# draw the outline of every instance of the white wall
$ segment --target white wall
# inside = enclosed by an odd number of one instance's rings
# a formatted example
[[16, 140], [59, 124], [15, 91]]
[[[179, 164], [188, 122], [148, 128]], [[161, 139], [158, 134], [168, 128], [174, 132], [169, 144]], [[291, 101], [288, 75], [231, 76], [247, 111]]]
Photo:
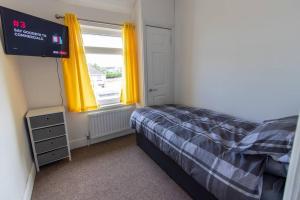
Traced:
[[298, 114], [300, 107], [300, 95], [299, 91], [300, 81], [299, 77], [300, 71], [300, 36], [300, 1], [288, 0], [284, 1], [278, 0], [253, 0], [249, 1], [231, 0], [227, 1], [205, 0], [176, 0], [175, 32], [176, 42], [175, 55], [176, 71], [175, 80], [176, 102], [196, 106], [212, 109], [256, 121], [289, 115]]
[[[10, 1], [1, 2], [1, 5], [7, 7], [53, 21], [58, 22], [63, 22], [59, 20], [54, 19], [54, 14], [63, 14], [66, 12], [72, 12], [76, 13], [78, 17], [110, 22], [121, 23], [127, 21], [131, 21], [132, 17], [137, 17], [138, 25], [138, 29], [142, 31], [145, 23], [156, 25], [169, 27], [174, 24], [174, 0], [139, 0], [139, 3], [131, 14], [117, 13], [96, 9], [71, 5], [59, 0], [54, 1], [40, 0], [28, 0], [24, 1], [18, 0], [8, 0]], [[35, 108], [59, 105], [61, 103], [59, 86], [56, 68], [56, 63], [54, 58], [46, 58], [18, 56], [17, 61], [20, 68], [26, 96], [29, 108]], [[87, 144], [86, 135], [88, 135], [88, 128], [87, 113], [67, 113], [68, 128], [71, 146], [75, 147]], [[144, 49], [141, 42], [141, 48], [139, 51], [141, 65], [143, 62], [143, 55], [141, 55]], [[139, 32], [138, 38], [143, 41], [143, 33]], [[61, 68], [59, 65], [59, 73], [62, 77], [61, 72]], [[144, 82], [144, 77], [141, 77], [141, 81]], [[143, 67], [140, 72], [143, 73]]]
[[174, 7], [175, 1], [173, 0], [141, 0], [142, 12], [143, 17], [145, 26], [146, 25], [150, 25], [166, 27], [170, 27], [172, 28], [174, 24]]
[[138, 47], [138, 54], [139, 74], [139, 83], [140, 99], [140, 103], [139, 101], [140, 106], [144, 106], [146, 104], [145, 87], [145, 75], [144, 77], [145, 72], [144, 53], [144, 24], [142, 8], [142, 4], [141, 0], [136, 0], [133, 10], [132, 16], [131, 17], [133, 20], [134, 21], [136, 30]]
[[[138, 54], [139, 60], [140, 87], [141, 106], [147, 105], [147, 77], [146, 54], [146, 39], [145, 26], [148, 25], [174, 29], [174, 18], [175, 0], [136, 0], [135, 6], [133, 11], [134, 11], [132, 16], [136, 24], [137, 35], [138, 37], [139, 50]], [[173, 91], [175, 89], [171, 87]], [[173, 35], [173, 29], [172, 32]], [[174, 77], [174, 75], [171, 76]]]
[[25, 97], [19, 72], [19, 67], [15, 61], [16, 57], [12, 56], [6, 56], [3, 51], [2, 44], [0, 42], [0, 122], [0, 175], [1, 179], [0, 184], [0, 199], [11, 200], [18, 200], [23, 199], [27, 181], [29, 177], [30, 170], [33, 164], [28, 143], [28, 138], [25, 127], [24, 116], [27, 110], [27, 103]]
[[[24, 84], [25, 92], [28, 102], [28, 108], [34, 108], [59, 105], [61, 103], [60, 92], [56, 68], [55, 58], [46, 58], [18, 56], [18, 65], [20, 66], [22, 79]], [[83, 7], [74, 6], [58, 0], [54, 1], [40, 0], [28, 0], [24, 1], [18, 0], [10, 0], [5, 2], [1, 2], [1, 5], [10, 8], [56, 22], [62, 22], [62, 20], [56, 20], [54, 17], [55, 14], [63, 14], [66, 12], [74, 12], [78, 17], [109, 22], [122, 23], [126, 21], [130, 21], [130, 15]], [[75, 147], [87, 144], [86, 135], [88, 135], [88, 128], [87, 113], [77, 114], [79, 113], [67, 113], [68, 128], [71, 146]], [[61, 66], [59, 66], [59, 72], [61, 75]]]

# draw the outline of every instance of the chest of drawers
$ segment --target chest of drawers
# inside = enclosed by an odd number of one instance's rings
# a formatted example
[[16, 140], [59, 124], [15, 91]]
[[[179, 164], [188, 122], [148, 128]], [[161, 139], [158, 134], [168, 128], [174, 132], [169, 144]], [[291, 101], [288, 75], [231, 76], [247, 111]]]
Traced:
[[59, 106], [57, 107], [52, 107], [39, 109], [29, 110], [26, 115], [29, 131], [33, 153], [34, 158], [37, 171], [39, 171], [41, 166], [60, 160], [68, 157], [70, 161], [71, 159], [70, 146], [68, 137], [67, 126], [65, 116], [65, 110], [63, 106]]

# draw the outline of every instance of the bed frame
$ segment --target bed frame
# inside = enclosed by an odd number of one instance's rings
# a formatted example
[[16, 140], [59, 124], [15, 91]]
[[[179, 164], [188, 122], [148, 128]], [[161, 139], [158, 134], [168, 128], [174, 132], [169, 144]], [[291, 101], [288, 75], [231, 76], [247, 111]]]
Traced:
[[195, 200], [215, 200], [217, 199], [202, 186], [198, 183], [190, 176], [174, 161], [161, 151], [151, 142], [142, 134], [136, 134], [136, 139], [137, 145], [155, 161], [165, 172]]

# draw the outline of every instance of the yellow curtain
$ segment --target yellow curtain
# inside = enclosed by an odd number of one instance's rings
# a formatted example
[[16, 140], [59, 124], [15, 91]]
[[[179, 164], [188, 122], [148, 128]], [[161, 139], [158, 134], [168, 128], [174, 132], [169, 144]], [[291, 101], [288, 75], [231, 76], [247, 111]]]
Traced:
[[70, 112], [83, 112], [97, 109], [98, 107], [91, 83], [88, 71], [88, 68], [85, 56], [80, 27], [77, 17], [73, 14], [67, 13], [64, 18], [65, 25], [68, 26], [69, 32], [69, 52], [70, 57], [62, 59], [63, 71], [67, 101], [67, 107]]
[[121, 103], [125, 104], [126, 105], [134, 104], [139, 102], [139, 76], [138, 67], [137, 50], [137, 46], [135, 28], [133, 24], [127, 23], [125, 24], [124, 24], [122, 29], [123, 45], [124, 68], [124, 72], [122, 89], [121, 96]]

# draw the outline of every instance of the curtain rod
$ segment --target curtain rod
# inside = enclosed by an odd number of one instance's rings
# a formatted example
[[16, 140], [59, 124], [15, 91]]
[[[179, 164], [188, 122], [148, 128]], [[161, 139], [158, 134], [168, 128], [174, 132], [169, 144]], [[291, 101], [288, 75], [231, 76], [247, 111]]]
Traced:
[[[122, 27], [123, 26], [122, 24], [114, 23], [105, 22], [101, 21], [86, 19], [82, 18], [78, 18], [78, 20], [83, 21], [91, 22], [95, 23], [104, 24], [118, 26]], [[58, 14], [55, 14], [55, 18], [58, 19], [62, 19], [65, 17]]]

